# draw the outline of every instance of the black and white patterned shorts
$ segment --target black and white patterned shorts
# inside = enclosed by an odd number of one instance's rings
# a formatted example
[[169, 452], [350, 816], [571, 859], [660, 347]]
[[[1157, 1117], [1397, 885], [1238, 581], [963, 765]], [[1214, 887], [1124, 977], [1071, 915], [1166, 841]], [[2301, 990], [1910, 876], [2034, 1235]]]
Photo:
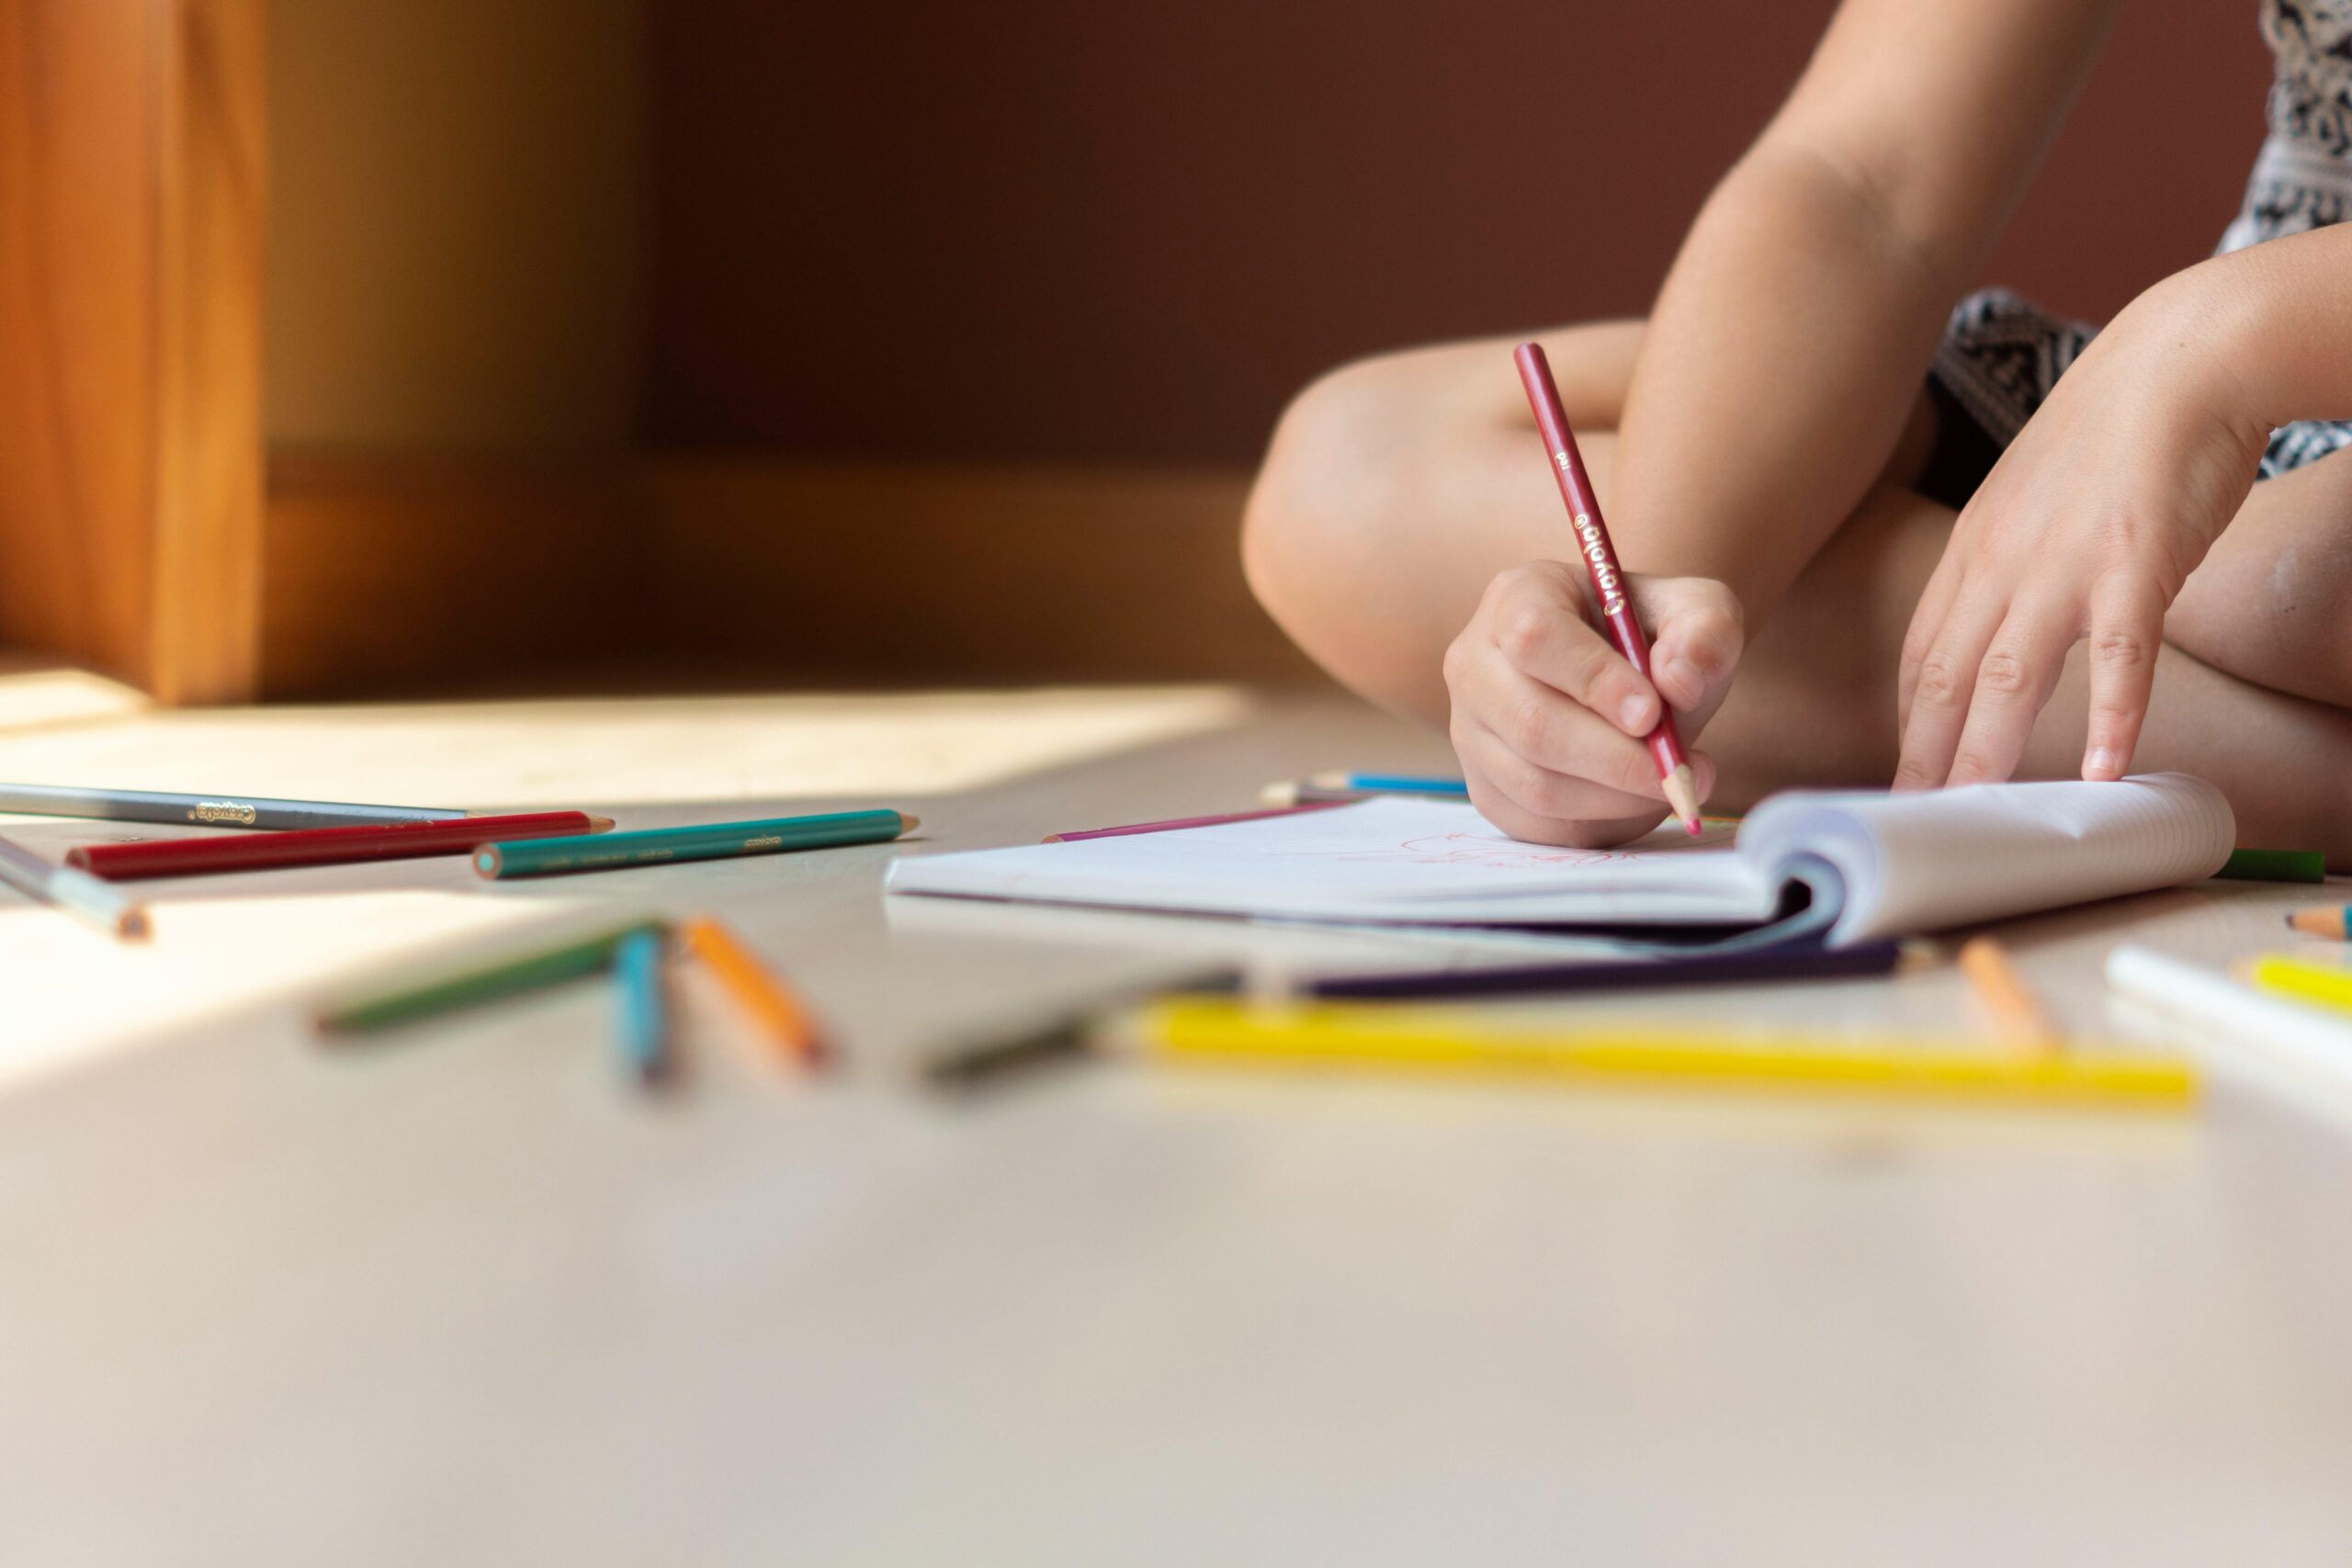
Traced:
[[[1929, 371], [1929, 391], [1939, 416], [1937, 446], [1918, 486], [1925, 494], [1955, 507], [1961, 506], [2096, 334], [2096, 327], [2053, 317], [2005, 289], [1987, 289], [1970, 296], [1954, 308]], [[2273, 478], [2352, 446], [2352, 421], [2301, 421], [2275, 429], [2260, 465], [2259, 478]]]

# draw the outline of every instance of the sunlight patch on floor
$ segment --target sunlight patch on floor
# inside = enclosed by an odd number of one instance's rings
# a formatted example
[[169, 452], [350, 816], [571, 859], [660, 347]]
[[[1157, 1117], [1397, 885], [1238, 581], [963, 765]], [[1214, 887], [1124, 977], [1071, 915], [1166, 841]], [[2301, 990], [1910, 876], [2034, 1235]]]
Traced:
[[0, 1087], [74, 1066], [141, 1038], [281, 996], [313, 998], [350, 976], [397, 963], [404, 953], [424, 953], [534, 924], [551, 926], [589, 908], [552, 899], [502, 900], [436, 889], [398, 889], [300, 896], [173, 899], [154, 905], [153, 942], [122, 943], [52, 910], [12, 900], [0, 907], [0, 990], [10, 998], [5, 1027], [0, 1027]]
[[151, 701], [136, 689], [101, 676], [78, 670], [48, 666], [28, 660], [0, 660], [0, 738], [19, 731], [59, 726], [126, 718], [149, 711]]
[[[0, 676], [0, 780], [488, 808], [888, 795], [930, 795], [968, 789], [1234, 724], [1250, 713], [1250, 699], [1237, 688], [1204, 686], [875, 694], [796, 694], [130, 711], [116, 720], [7, 733], [7, 677]], [[47, 700], [61, 710], [71, 705], [67, 687], [51, 687]]]

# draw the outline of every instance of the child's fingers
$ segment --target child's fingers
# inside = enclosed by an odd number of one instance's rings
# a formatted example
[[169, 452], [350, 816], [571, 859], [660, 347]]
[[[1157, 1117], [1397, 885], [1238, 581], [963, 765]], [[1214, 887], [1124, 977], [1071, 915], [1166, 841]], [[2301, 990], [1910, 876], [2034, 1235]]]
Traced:
[[1955, 784], [2007, 780], [2022, 756], [2035, 721], [2055, 686], [2081, 623], [2079, 610], [2062, 598], [2013, 604], [1994, 636], [1977, 671], [1964, 727], [1946, 783]]
[[1459, 673], [1453, 693], [1455, 709], [1492, 734], [1511, 756], [1566, 784], [1501, 768], [1514, 798], [1530, 810], [1550, 818], [1621, 818], [1664, 798], [1648, 747], [1558, 690], [1529, 677], [1502, 657], [1474, 660]]
[[1950, 540], [1917, 604], [1901, 649], [1898, 674], [1898, 736], [1907, 735], [1921, 665], [1931, 649], [1957, 596], [1964, 577], [1958, 551]]
[[2111, 580], [2094, 593], [2089, 633], [2090, 710], [2083, 778], [2098, 780], [2120, 779], [2128, 768], [2152, 694], [2154, 669], [2162, 635], [2164, 600], [2153, 584], [2135, 579]]
[[1719, 693], [1736, 669], [1744, 645], [1743, 614], [1737, 599], [1727, 585], [1708, 578], [1667, 579], [1638, 584], [1635, 596], [1655, 633], [1651, 652], [1651, 675], [1658, 692], [1676, 709], [1686, 712], [1700, 708]]
[[2005, 596], [1986, 592], [1959, 596], [1918, 663], [1909, 714], [1901, 737], [1901, 755], [1894, 780], [1895, 790], [1935, 788], [1947, 780], [1987, 649], [2005, 611]]
[[1551, 773], [1517, 755], [1493, 732], [1473, 720], [1456, 724], [1454, 744], [1476, 807], [1487, 820], [1516, 840], [1577, 848], [1600, 848], [1623, 842], [1655, 828], [1668, 813], [1664, 804], [1618, 795], [1584, 781]]
[[1626, 735], [1645, 736], [1657, 724], [1660, 709], [1658, 694], [1602, 635], [1583, 618], [1581, 602], [1566, 594], [1550, 579], [1532, 575], [1507, 587], [1494, 609], [1495, 641], [1510, 665], [1532, 680], [1562, 694], [1603, 717]]

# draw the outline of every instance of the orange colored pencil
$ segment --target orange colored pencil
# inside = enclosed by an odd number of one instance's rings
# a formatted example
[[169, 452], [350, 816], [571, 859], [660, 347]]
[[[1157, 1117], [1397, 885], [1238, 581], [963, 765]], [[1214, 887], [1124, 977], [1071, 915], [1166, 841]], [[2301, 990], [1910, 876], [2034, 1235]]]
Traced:
[[721, 922], [712, 916], [695, 919], [684, 928], [684, 940], [689, 952], [703, 963], [780, 1050], [803, 1066], [815, 1066], [828, 1055], [822, 1034], [807, 1006]]

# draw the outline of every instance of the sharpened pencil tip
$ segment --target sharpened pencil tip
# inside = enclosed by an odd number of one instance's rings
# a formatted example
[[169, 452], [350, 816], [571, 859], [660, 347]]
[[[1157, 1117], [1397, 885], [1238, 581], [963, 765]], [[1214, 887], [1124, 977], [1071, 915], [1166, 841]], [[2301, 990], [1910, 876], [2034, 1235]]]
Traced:
[[589, 832], [603, 832], [612, 829], [616, 825], [616, 818], [596, 814], [588, 814]]
[[901, 835], [911, 833], [921, 826], [921, 818], [915, 815], [901, 812], [898, 814], [901, 821]]
[[1693, 773], [1687, 764], [1675, 767], [1662, 782], [1663, 792], [1670, 807], [1689, 835], [1697, 837], [1704, 830], [1699, 816], [1699, 803]]

